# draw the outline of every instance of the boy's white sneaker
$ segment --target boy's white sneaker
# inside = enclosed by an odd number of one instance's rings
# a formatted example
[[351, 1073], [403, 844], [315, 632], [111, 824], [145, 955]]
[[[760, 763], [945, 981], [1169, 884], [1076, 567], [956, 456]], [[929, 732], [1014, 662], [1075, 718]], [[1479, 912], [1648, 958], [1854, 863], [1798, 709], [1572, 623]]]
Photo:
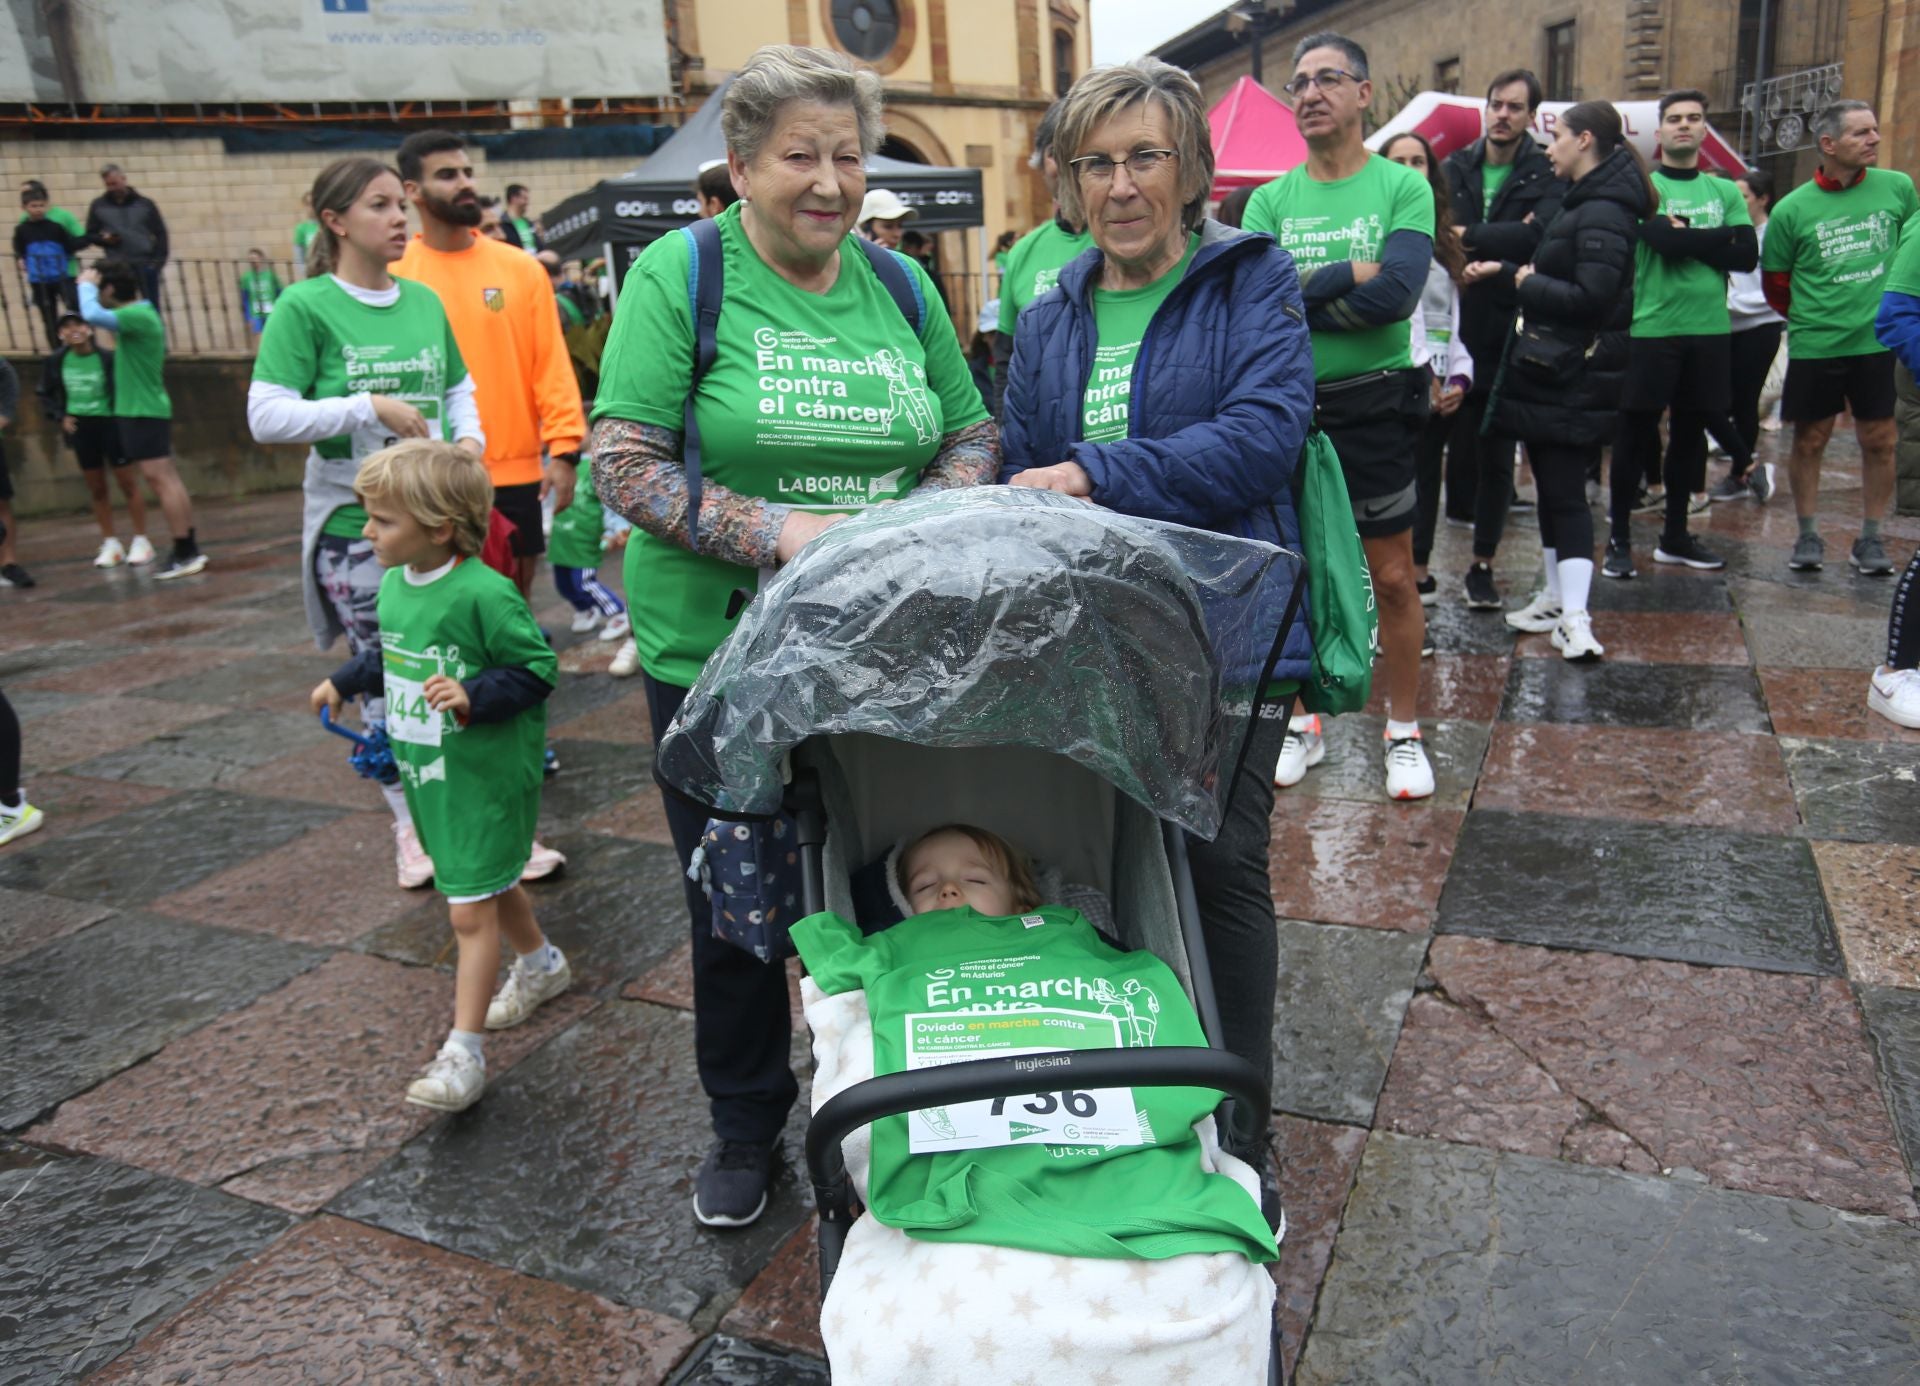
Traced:
[[623, 611], [609, 618], [599, 632], [599, 639], [604, 640], [623, 640], [630, 632], [630, 619], [627, 613]]
[[433, 861], [426, 853], [412, 824], [403, 824], [396, 822], [394, 828], [396, 843], [396, 866], [398, 883], [402, 889], [414, 889], [427, 885], [434, 877]]
[[1550, 597], [1546, 589], [1542, 588], [1526, 605], [1518, 609], [1504, 613], [1504, 622], [1514, 629], [1531, 633], [1545, 633], [1554, 630], [1560, 621], [1563, 603]]
[[1435, 791], [1435, 777], [1418, 733], [1409, 737], [1387, 740], [1385, 757], [1386, 773], [1386, 793], [1390, 799], [1408, 801], [1429, 798]]
[[564, 866], [567, 859], [560, 851], [542, 845], [536, 840], [531, 847], [530, 856], [520, 878], [524, 882], [538, 881], [551, 876]]
[[42, 811], [28, 803], [23, 793], [19, 805], [11, 809], [0, 803], [0, 846], [39, 830], [44, 825], [44, 815]]
[[127, 561], [127, 552], [116, 537], [109, 536], [103, 540], [93, 563], [96, 568], [107, 569], [119, 566]]
[[609, 667], [609, 674], [616, 678], [627, 678], [638, 672], [640, 665], [637, 649], [637, 642], [629, 635], [616, 652]]
[[529, 1018], [539, 1006], [569, 989], [572, 979], [569, 964], [558, 948], [548, 944], [555, 965], [550, 969], [536, 972], [528, 969], [523, 959], [516, 958], [505, 981], [490, 1003], [485, 1022], [487, 1030], [499, 1030], [517, 1026]]
[[143, 534], [134, 537], [127, 553], [126, 563], [136, 566], [150, 564], [155, 560], [156, 553], [149, 539]]
[[1324, 760], [1326, 750], [1318, 716], [1312, 715], [1289, 724], [1274, 774], [1276, 787], [1290, 787], [1300, 782], [1306, 771]]
[[1566, 611], [1550, 636], [1553, 647], [1561, 651], [1564, 659], [1569, 662], [1596, 662], [1604, 656], [1604, 648], [1593, 635], [1590, 612], [1585, 611]]
[[571, 621], [571, 631], [575, 633], [584, 633], [592, 631], [599, 625], [600, 615], [597, 609], [590, 608], [582, 611], [576, 611]]
[[1920, 729], [1920, 670], [1909, 669], [1893, 670], [1881, 666], [1871, 675], [1868, 704], [1870, 710], [1901, 726]]
[[409, 1085], [404, 1096], [408, 1103], [446, 1112], [459, 1112], [472, 1105], [483, 1095], [486, 1085], [485, 1065], [462, 1046], [450, 1043], [444, 1046]]

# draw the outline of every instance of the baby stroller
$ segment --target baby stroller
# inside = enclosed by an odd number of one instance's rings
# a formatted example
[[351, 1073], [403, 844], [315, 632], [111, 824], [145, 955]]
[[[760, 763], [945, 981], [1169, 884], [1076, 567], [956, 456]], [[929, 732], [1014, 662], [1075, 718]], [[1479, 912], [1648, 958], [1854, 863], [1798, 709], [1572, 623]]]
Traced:
[[[1187, 859], [1187, 833], [1213, 836], [1250, 727], [1305, 589], [1299, 557], [1265, 544], [1128, 517], [1046, 492], [993, 487], [914, 498], [869, 511], [830, 530], [762, 590], [700, 677], [656, 752], [655, 773], [665, 786], [722, 819], [753, 821], [789, 814], [801, 860], [803, 915], [825, 909], [858, 920], [855, 879], [900, 840], [945, 822], [975, 823], [1019, 844], [1060, 878], [1100, 892], [1121, 947], [1152, 950], [1183, 984], [1213, 1046], [1048, 1053], [1048, 1083], [1076, 1089], [1170, 1086], [1211, 1089], [1267, 1118], [1270, 1096], [1254, 1067], [1224, 1052]], [[877, 1077], [839, 1092], [814, 1114], [805, 1147], [819, 1214], [822, 1294], [830, 1289], [856, 1209], [841, 1143], [867, 1123], [928, 1107], [1032, 1094], [1031, 1060], [990, 1057]], [[1277, 1329], [1269, 1344], [1268, 1380], [1280, 1380]]]

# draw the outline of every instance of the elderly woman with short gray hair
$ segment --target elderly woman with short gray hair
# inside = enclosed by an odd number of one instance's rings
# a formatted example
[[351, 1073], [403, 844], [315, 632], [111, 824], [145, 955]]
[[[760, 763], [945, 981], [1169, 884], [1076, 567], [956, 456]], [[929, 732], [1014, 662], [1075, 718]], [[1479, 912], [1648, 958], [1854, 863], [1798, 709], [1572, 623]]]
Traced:
[[[1291, 257], [1266, 234], [1245, 233], [1204, 218], [1215, 168], [1204, 102], [1190, 75], [1154, 58], [1086, 73], [1064, 97], [1053, 149], [1064, 170], [1059, 191], [1064, 217], [1086, 226], [1094, 242], [1020, 318], [1002, 416], [1003, 479], [1085, 498], [1118, 511], [1300, 548], [1290, 483], [1312, 416], [1313, 366], [1301, 292]], [[1191, 861], [1226, 1047], [1271, 1076], [1278, 943], [1268, 870], [1274, 766], [1284, 737], [1284, 709], [1269, 705], [1257, 726], [1222, 828], [1213, 843], [1193, 843]], [[1304, 620], [1288, 636], [1275, 676], [1297, 682], [1310, 673], [1311, 646]], [[1263, 1122], [1237, 1122], [1229, 1148], [1257, 1167], [1267, 1167]]]
[[[593, 409], [595, 482], [602, 500], [637, 526], [625, 562], [626, 588], [656, 743], [708, 657], [730, 631], [729, 600], [845, 514], [916, 491], [990, 483], [998, 467], [998, 440], [933, 283], [916, 263], [851, 235], [866, 191], [865, 163], [884, 137], [880, 79], [833, 52], [775, 44], [755, 52], [727, 89], [722, 114], [730, 175], [741, 200], [709, 223], [655, 240], [638, 258], [621, 288]], [[709, 903], [689, 881], [697, 1061], [717, 1140], [695, 1176], [694, 1215], [707, 1226], [744, 1226], [765, 1209], [773, 1151], [798, 1090], [788, 1062], [789, 1020], [785, 972], [713, 937]], [[725, 283], [710, 365], [699, 371], [693, 293], [717, 273]], [[668, 798], [665, 813], [682, 869], [697, 846], [705, 818]]]

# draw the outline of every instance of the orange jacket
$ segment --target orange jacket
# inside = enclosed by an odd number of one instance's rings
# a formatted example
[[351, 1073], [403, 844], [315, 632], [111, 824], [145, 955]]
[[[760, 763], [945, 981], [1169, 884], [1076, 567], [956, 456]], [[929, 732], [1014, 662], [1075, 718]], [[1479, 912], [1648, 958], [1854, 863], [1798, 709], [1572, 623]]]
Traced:
[[555, 297], [546, 270], [531, 254], [477, 234], [470, 248], [455, 253], [432, 250], [417, 234], [390, 272], [430, 287], [443, 303], [461, 353], [475, 381], [477, 402], [487, 442], [485, 462], [496, 486], [536, 483], [542, 479], [541, 445], [553, 453], [579, 452], [587, 433], [577, 382], [563, 338]]

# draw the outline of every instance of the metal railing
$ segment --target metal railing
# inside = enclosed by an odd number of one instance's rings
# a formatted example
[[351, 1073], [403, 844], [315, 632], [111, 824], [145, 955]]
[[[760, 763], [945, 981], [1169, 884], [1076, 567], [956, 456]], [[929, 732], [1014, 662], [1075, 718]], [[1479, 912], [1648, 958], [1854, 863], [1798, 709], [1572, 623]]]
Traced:
[[[250, 329], [241, 303], [240, 276], [252, 267], [246, 260], [171, 260], [163, 267], [159, 307], [168, 332], [167, 351], [172, 356], [252, 355], [257, 345], [257, 335]], [[47, 354], [59, 343], [48, 340], [42, 317], [16, 256], [0, 256], [0, 352]], [[269, 262], [284, 286], [295, 282], [291, 261]]]
[[1740, 146], [1749, 159], [1806, 148], [1815, 143], [1810, 127], [1814, 114], [1840, 97], [1843, 89], [1843, 63], [1836, 62], [1809, 67], [1744, 85], [1740, 94], [1741, 127]]

